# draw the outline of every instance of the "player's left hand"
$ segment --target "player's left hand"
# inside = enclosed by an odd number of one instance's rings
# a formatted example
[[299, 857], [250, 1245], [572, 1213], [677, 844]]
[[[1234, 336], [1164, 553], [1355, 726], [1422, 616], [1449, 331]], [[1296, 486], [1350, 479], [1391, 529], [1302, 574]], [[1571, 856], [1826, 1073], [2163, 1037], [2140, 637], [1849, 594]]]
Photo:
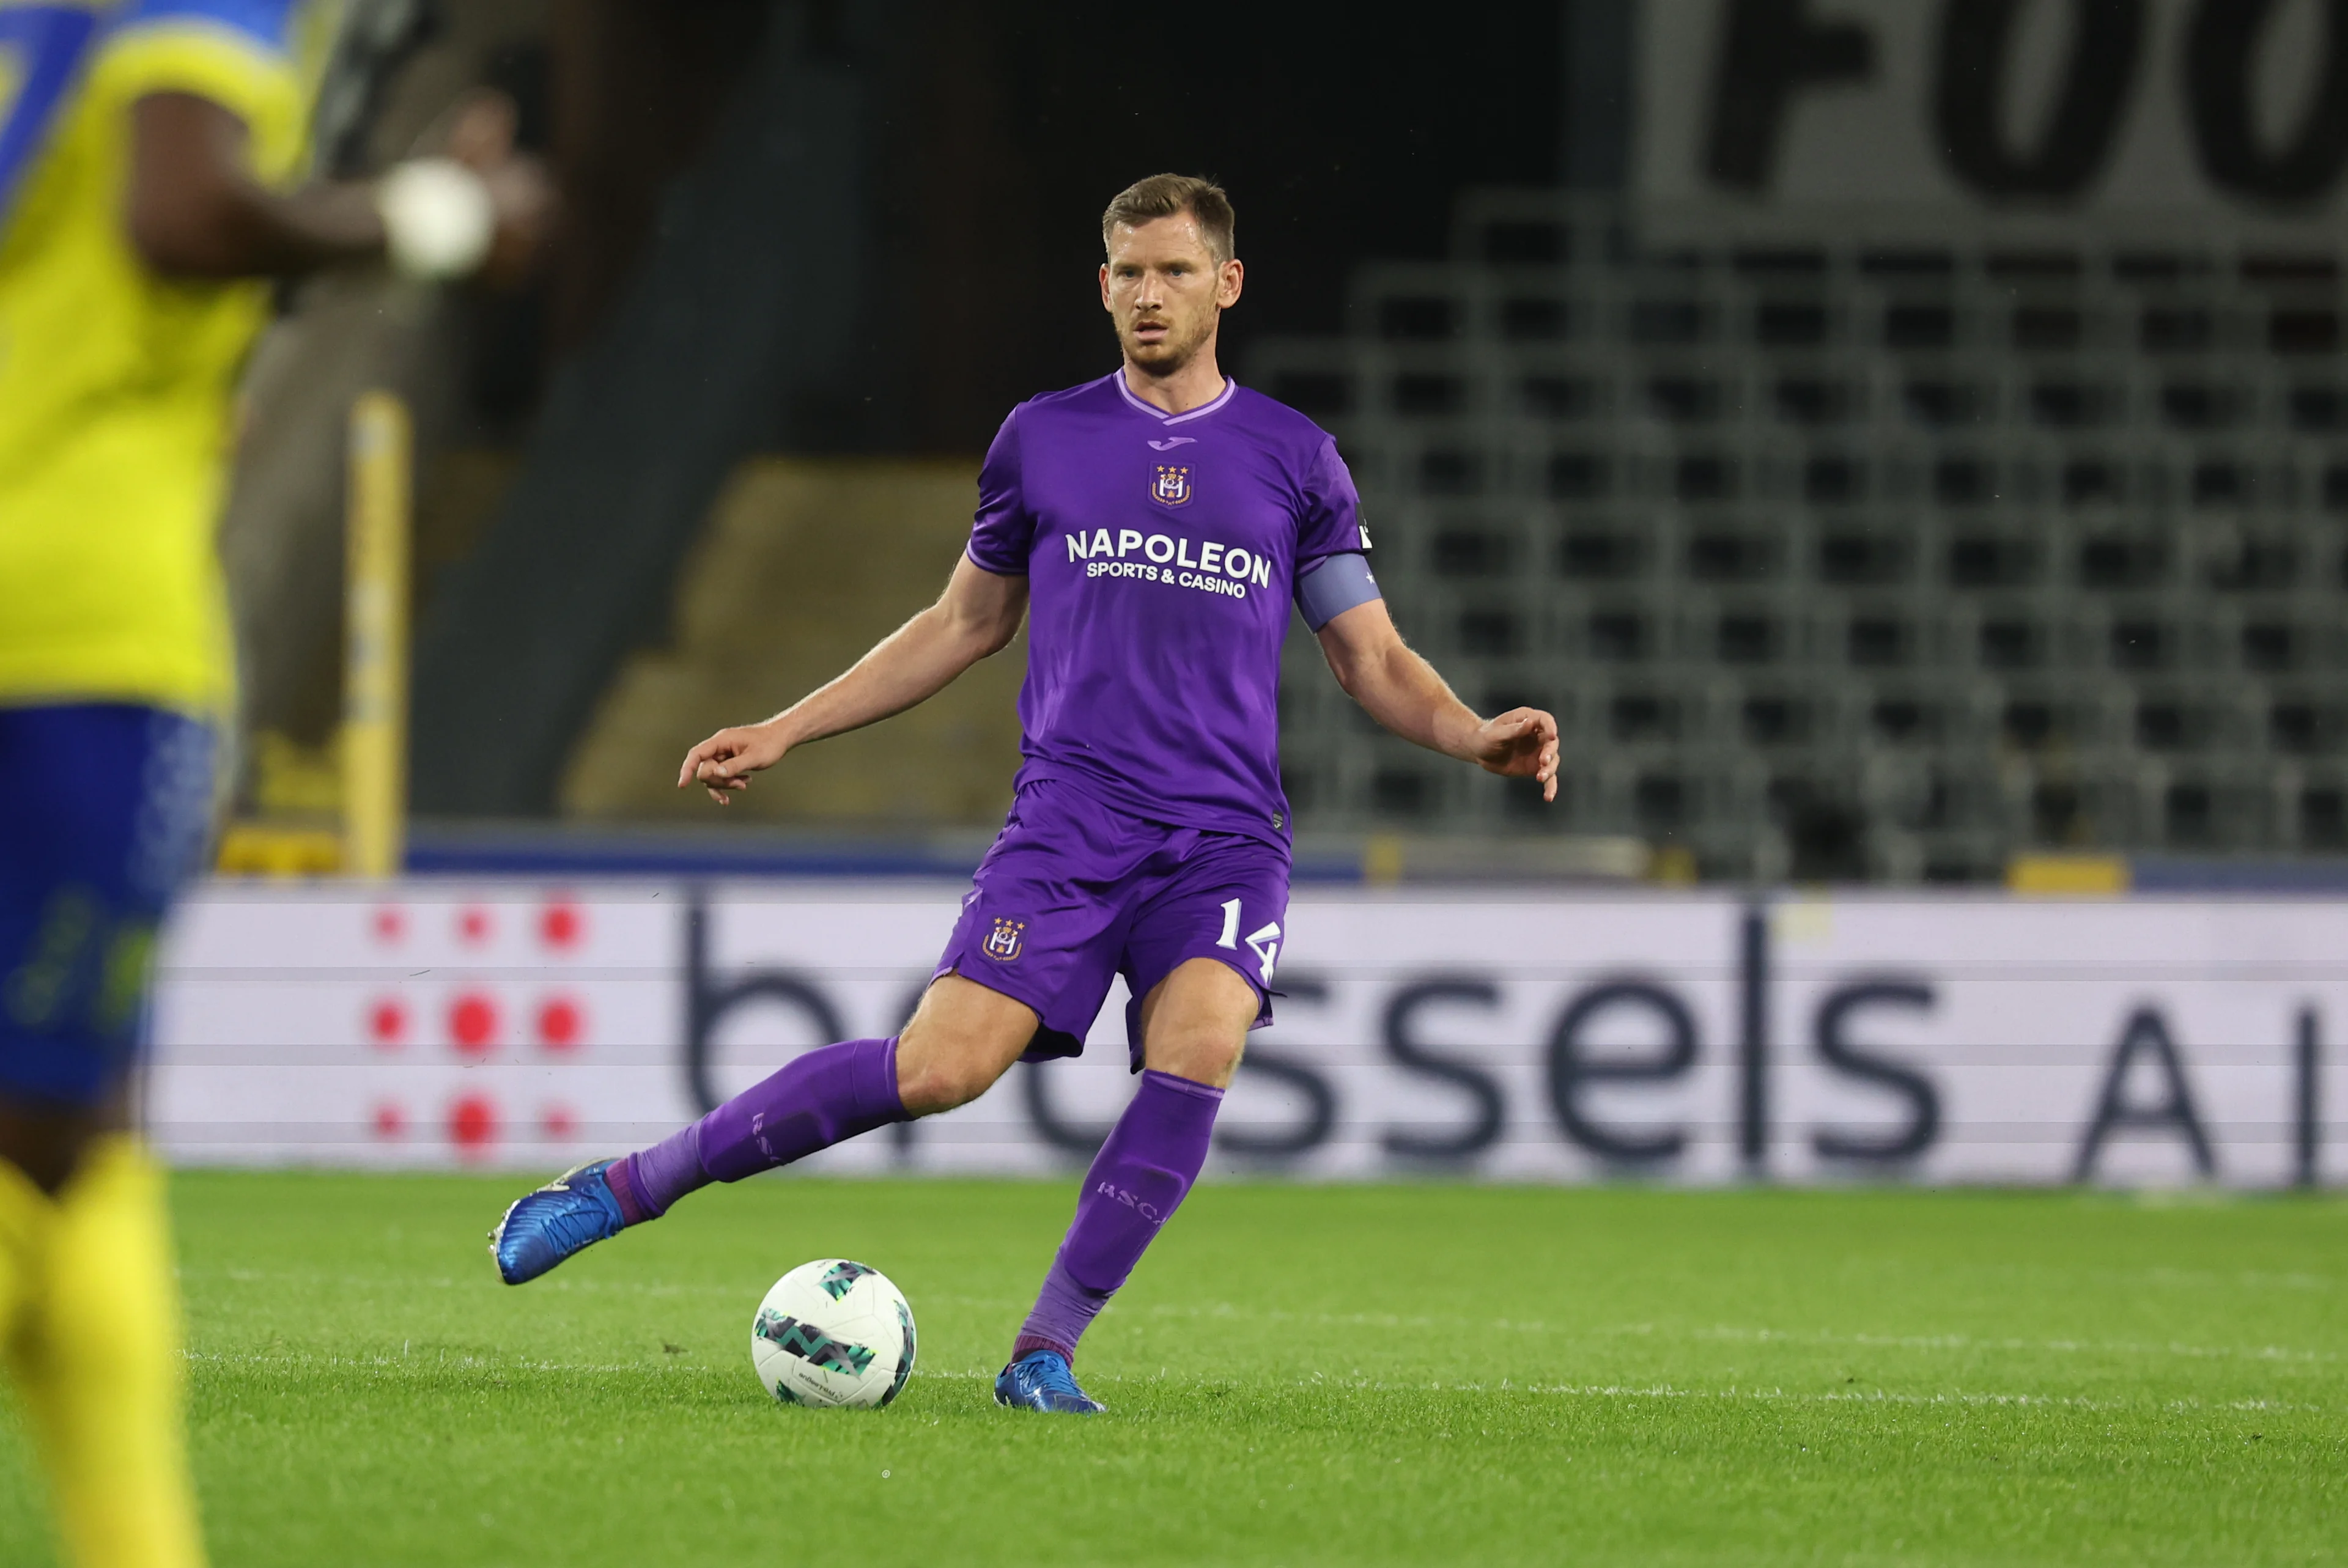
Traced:
[[1488, 772], [1509, 777], [1533, 777], [1541, 781], [1544, 802], [1555, 801], [1560, 755], [1559, 730], [1554, 717], [1547, 712], [1519, 707], [1483, 723], [1471, 739], [1469, 755]]

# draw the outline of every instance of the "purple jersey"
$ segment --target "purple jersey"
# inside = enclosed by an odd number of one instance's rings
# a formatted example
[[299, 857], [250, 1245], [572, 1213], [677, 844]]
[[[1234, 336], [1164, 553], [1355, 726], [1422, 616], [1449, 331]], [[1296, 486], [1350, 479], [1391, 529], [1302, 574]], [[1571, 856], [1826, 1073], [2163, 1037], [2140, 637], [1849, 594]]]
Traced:
[[1287, 843], [1290, 814], [1279, 776], [1277, 716], [1280, 656], [1298, 575], [1333, 555], [1365, 550], [1355, 489], [1331, 436], [1294, 410], [1232, 383], [1210, 405], [1170, 416], [1131, 394], [1120, 372], [1076, 388], [1036, 397], [1014, 408], [991, 447], [980, 477], [981, 502], [967, 555], [982, 569], [1030, 579], [1029, 666], [1020, 702], [1025, 762], [1019, 780], [1061, 779], [1128, 813], [1163, 822]]

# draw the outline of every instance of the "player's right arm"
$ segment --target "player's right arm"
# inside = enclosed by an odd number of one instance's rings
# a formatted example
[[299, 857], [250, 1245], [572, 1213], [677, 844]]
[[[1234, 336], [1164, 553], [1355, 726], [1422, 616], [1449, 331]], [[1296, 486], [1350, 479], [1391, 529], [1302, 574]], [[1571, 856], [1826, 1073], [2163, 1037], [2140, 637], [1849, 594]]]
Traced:
[[883, 640], [845, 673], [762, 723], [724, 729], [690, 750], [681, 766], [676, 787], [700, 783], [719, 804], [728, 804], [730, 793], [748, 787], [751, 774], [773, 765], [795, 746], [854, 730], [911, 708], [943, 689], [970, 666], [1006, 647], [1019, 630], [1029, 600], [1027, 578], [983, 570], [965, 555], [938, 600]]
[[[192, 278], [292, 277], [337, 263], [376, 259], [392, 244], [377, 188], [356, 182], [319, 182], [288, 193], [271, 188], [252, 167], [247, 124], [232, 108], [192, 91], [160, 91], [142, 96], [131, 106], [132, 157], [124, 221], [132, 244], [148, 265], [164, 275]], [[549, 219], [551, 190], [535, 162], [513, 154], [511, 106], [486, 94], [458, 116], [448, 152], [478, 178], [491, 220], [478, 271], [509, 279], [526, 267]]]

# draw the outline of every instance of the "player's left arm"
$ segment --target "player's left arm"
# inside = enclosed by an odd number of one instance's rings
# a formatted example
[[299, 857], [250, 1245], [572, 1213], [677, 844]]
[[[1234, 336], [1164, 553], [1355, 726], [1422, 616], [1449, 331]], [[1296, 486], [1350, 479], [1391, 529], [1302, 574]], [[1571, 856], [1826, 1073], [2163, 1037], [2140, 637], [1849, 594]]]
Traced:
[[1316, 633], [1338, 684], [1383, 726], [1414, 743], [1478, 765], [1501, 776], [1538, 778], [1545, 800], [1555, 800], [1560, 754], [1559, 733], [1553, 715], [1537, 709], [1519, 708], [1486, 721], [1458, 699], [1437, 671], [1402, 640], [1382, 599], [1373, 599], [1346, 610], [1326, 621]]

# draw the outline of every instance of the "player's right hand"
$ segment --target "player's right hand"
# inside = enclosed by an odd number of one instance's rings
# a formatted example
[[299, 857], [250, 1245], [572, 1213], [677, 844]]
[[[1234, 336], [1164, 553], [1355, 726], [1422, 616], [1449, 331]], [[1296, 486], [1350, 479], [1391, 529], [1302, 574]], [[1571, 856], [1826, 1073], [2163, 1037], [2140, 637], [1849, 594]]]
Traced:
[[680, 789], [697, 783], [705, 788], [713, 800], [722, 805], [730, 804], [731, 793], [748, 788], [750, 774], [774, 765], [788, 749], [788, 744], [767, 724], [726, 728], [694, 747], [685, 757], [676, 783]]

